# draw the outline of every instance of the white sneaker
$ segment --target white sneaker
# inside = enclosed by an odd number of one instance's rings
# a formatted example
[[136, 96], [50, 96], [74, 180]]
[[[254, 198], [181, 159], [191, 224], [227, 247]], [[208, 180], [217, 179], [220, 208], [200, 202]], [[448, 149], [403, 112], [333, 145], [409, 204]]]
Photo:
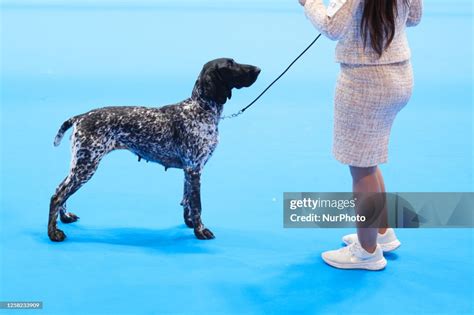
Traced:
[[379, 244], [374, 252], [375, 253], [369, 253], [364, 249], [361, 246], [358, 242], [356, 242], [337, 250], [322, 252], [322, 259], [328, 264], [334, 267], [342, 269], [355, 269], [378, 270], [384, 269], [387, 263], [386, 259], [383, 256], [383, 252]]
[[[393, 229], [392, 228], [388, 228], [384, 234], [382, 234], [378, 233], [377, 238], [377, 243], [380, 245], [383, 252], [388, 252], [393, 251], [399, 247], [400, 247], [401, 243], [397, 238]], [[349, 245], [359, 241], [358, 240], [357, 234], [351, 234], [344, 236], [342, 239], [345, 244]]]

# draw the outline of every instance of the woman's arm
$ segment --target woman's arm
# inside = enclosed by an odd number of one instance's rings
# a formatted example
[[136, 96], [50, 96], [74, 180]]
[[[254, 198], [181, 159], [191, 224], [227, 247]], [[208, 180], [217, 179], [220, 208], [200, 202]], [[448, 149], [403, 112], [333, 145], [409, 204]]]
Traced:
[[327, 10], [322, 0], [307, 0], [304, 4], [305, 12], [306, 16], [310, 19], [313, 25], [327, 37], [333, 40], [337, 40], [342, 38], [351, 22], [354, 14], [361, 0], [331, 0]]
[[409, 13], [408, 18], [406, 24], [409, 27], [415, 26], [419, 24], [421, 20], [422, 16], [423, 6], [423, 1], [421, 0], [411, 0], [410, 2], [409, 9]]

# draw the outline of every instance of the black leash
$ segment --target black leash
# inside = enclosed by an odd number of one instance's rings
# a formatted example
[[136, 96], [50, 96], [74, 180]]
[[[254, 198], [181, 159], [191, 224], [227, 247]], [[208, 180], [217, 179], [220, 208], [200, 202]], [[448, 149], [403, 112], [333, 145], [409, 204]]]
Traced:
[[306, 53], [321, 36], [321, 34], [319, 34], [309, 45], [309, 46], [302, 51], [290, 64], [274, 81], [270, 84], [249, 104], [236, 113], [227, 116], [223, 116], [219, 119], [228, 119], [237, 117], [241, 115], [242, 114], [266, 93], [274, 83], [276, 83], [293, 65], [298, 59]]

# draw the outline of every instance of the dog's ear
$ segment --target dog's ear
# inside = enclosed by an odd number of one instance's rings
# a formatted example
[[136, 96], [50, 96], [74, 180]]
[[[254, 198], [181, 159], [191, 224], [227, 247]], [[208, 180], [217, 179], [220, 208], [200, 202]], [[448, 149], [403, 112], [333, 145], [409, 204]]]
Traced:
[[219, 104], [225, 104], [226, 100], [231, 98], [232, 94], [232, 87], [229, 87], [222, 76], [219, 72], [216, 65], [204, 71], [199, 79], [202, 92], [205, 97], [218, 103]]
[[215, 79], [214, 83], [215, 87], [216, 99], [221, 100], [223, 105], [228, 99], [231, 99], [232, 95], [232, 89], [233, 87], [229, 85], [229, 80], [221, 73], [217, 67], [216, 68], [213, 72]]

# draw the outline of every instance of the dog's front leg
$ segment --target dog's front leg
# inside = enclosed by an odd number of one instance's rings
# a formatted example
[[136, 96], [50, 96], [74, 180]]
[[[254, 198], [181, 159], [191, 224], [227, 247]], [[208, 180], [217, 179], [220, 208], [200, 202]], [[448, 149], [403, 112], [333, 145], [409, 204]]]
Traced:
[[200, 171], [192, 170], [185, 170], [185, 179], [189, 186], [189, 206], [191, 210], [191, 217], [195, 235], [199, 239], [211, 239], [215, 237], [212, 232], [204, 226], [201, 220], [201, 209], [200, 186]]
[[191, 213], [190, 202], [189, 204], [191, 190], [190, 187], [190, 182], [187, 178], [186, 171], [185, 174], [184, 187], [183, 198], [181, 204], [183, 207], [183, 215], [184, 221], [187, 227], [192, 228], [193, 228], [193, 225]]

